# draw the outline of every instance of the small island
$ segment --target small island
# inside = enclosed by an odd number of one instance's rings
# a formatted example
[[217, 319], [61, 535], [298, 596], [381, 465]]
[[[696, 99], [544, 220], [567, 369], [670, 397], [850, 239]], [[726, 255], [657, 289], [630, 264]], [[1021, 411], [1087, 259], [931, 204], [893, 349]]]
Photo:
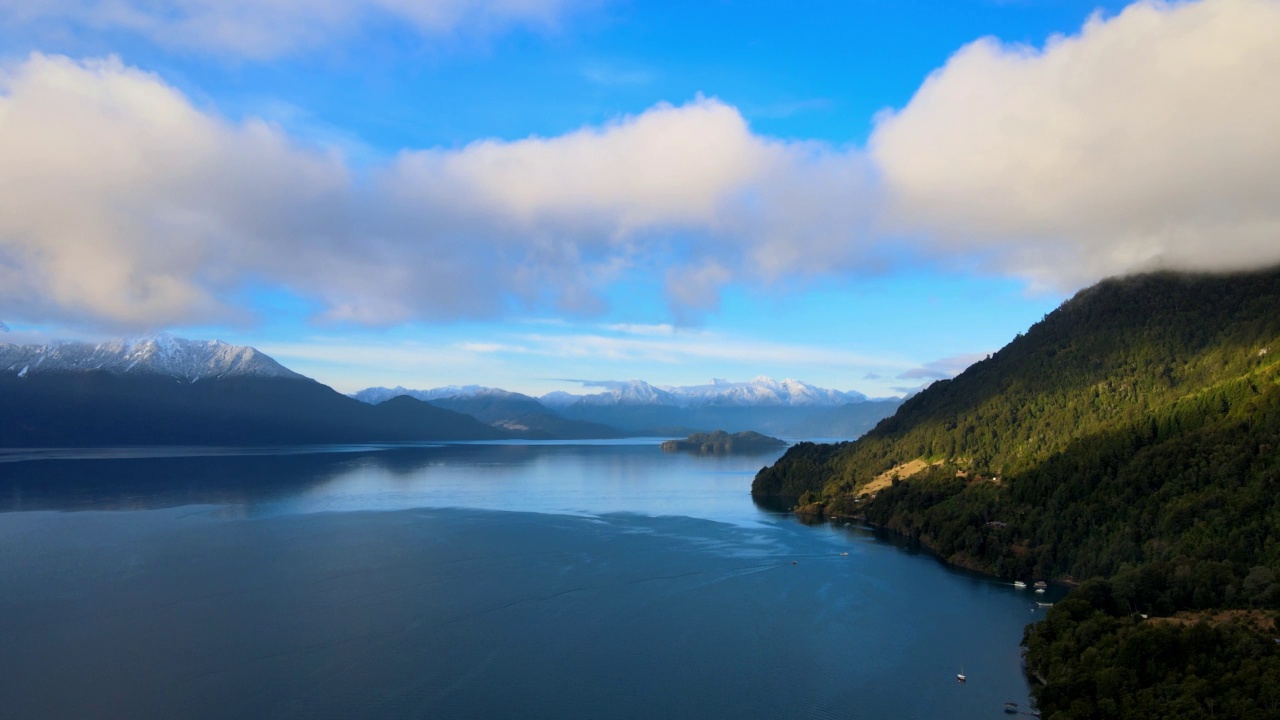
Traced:
[[785, 447], [789, 444], [783, 440], [752, 431], [747, 431], [731, 434], [721, 430], [708, 433], [693, 433], [683, 440], [672, 440], [664, 441], [661, 446], [664, 451], [682, 451], [705, 454], [760, 453]]

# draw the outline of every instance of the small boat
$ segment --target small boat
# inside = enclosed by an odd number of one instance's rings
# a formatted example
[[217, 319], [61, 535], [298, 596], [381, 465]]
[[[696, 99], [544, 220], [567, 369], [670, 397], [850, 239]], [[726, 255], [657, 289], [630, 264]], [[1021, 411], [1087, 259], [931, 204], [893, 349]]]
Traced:
[[1025, 589], [1027, 586], [1025, 582], [1020, 580], [1016, 580], [1018, 581], [1014, 581], [1013, 586], [1020, 589]]
[[1044, 581], [1037, 581], [1034, 586], [1038, 590], [1043, 590], [1047, 588], [1047, 583]]
[[965, 683], [967, 679], [966, 675], [962, 673], [958, 673], [956, 677], [957, 677], [957, 681], [960, 683]]
[[1037, 605], [1041, 607], [1052, 607], [1054, 603], [1050, 602], [1037, 602]]
[[1016, 714], [1019, 710], [1019, 704], [1015, 702], [1004, 702], [1004, 712], [1008, 714]]

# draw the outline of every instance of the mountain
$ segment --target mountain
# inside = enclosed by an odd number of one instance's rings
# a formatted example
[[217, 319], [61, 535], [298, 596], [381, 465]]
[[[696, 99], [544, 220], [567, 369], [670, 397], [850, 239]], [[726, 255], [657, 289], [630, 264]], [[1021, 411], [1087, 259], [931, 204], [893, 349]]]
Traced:
[[0, 373], [12, 372], [23, 375], [97, 370], [113, 374], [151, 375], [169, 377], [192, 382], [203, 379], [243, 377], [306, 379], [253, 348], [229, 345], [220, 341], [196, 341], [177, 338], [167, 334], [159, 334], [135, 340], [117, 340], [96, 344], [73, 341], [62, 341], [41, 345], [0, 344]]
[[[990, 358], [917, 394], [860, 440], [836, 445], [800, 444], [758, 475], [751, 490], [756, 498], [799, 502], [807, 513], [861, 517], [909, 536], [954, 563], [1011, 578], [1093, 579], [1079, 587], [1027, 632], [1028, 664], [1045, 717], [1184, 717], [1218, 715], [1275, 717], [1280, 699], [1268, 684], [1280, 679], [1280, 646], [1266, 638], [1251, 640], [1280, 606], [1280, 270], [1231, 275], [1156, 274], [1109, 280], [1079, 293]], [[1204, 692], [1189, 695], [1183, 680], [1198, 674]], [[1270, 714], [1255, 714], [1257, 697], [1271, 697]], [[1173, 712], [1175, 697], [1194, 704]]]
[[534, 399], [528, 396], [499, 389], [476, 385], [447, 386], [426, 390], [409, 389], [399, 386], [394, 388], [376, 387], [367, 388], [351, 395], [356, 399], [371, 404], [377, 404], [398, 396], [405, 395], [427, 402], [443, 399], [470, 398], [484, 398], [505, 399], [509, 398], [519, 401], [527, 399], [537, 403]]
[[613, 426], [634, 434], [682, 435], [692, 431], [722, 429], [731, 432], [752, 430], [790, 437], [857, 437], [895, 410], [899, 400], [870, 400], [860, 393], [824, 389], [796, 380], [777, 381], [766, 377], [758, 377], [748, 382], [731, 382], [717, 379], [706, 385], [690, 386], [655, 386], [640, 380], [615, 383], [604, 392], [580, 396], [559, 392], [544, 396], [541, 400], [567, 418]]
[[609, 407], [622, 405], [645, 406], [684, 406], [683, 400], [672, 393], [641, 380], [634, 380], [620, 383], [605, 392], [581, 396], [574, 405], [597, 406]]
[[99, 344], [64, 342], [36, 345], [0, 344], [0, 446], [19, 447], [192, 444], [260, 444], [430, 440], [491, 439], [510, 436], [465, 415], [408, 398], [373, 406], [359, 402], [290, 370], [253, 348], [159, 336], [133, 341], [122, 340]]
[[836, 406], [867, 401], [868, 397], [855, 391], [846, 392], [821, 388], [798, 380], [788, 379], [778, 381], [763, 375], [747, 382], [733, 382], [718, 378], [705, 385], [689, 386], [654, 386], [642, 380], [610, 383], [611, 387], [604, 392], [579, 396], [558, 391], [542, 397], [543, 403], [553, 407], [567, 407], [577, 403], [593, 406], [641, 405], [658, 405], [680, 407], [728, 406], [756, 407], [763, 406]]
[[519, 438], [528, 439], [598, 439], [622, 437], [624, 433], [615, 428], [591, 422], [567, 419], [544, 405], [535, 398], [518, 393], [475, 385], [441, 387], [428, 390], [412, 390], [401, 387], [391, 388], [376, 387], [358, 391], [352, 397], [363, 402], [374, 404], [396, 397], [405, 396], [429, 402], [433, 405], [468, 415]]
[[399, 395], [407, 395], [473, 416], [526, 438], [604, 438], [631, 435], [685, 435], [689, 432], [717, 428], [733, 432], [753, 430], [796, 437], [857, 437], [899, 406], [898, 400], [869, 400], [860, 393], [824, 389], [796, 380], [777, 381], [761, 376], [750, 382], [736, 383], [718, 379], [701, 386], [656, 386], [641, 380], [611, 383], [604, 392], [583, 395], [555, 392], [536, 398], [499, 389], [473, 385], [417, 390], [402, 388], [368, 388], [352, 395], [365, 402], [375, 402]]
[[555, 391], [544, 395], [539, 398], [540, 402], [545, 406], [552, 409], [558, 410], [578, 402], [582, 396], [572, 394], [562, 391]]

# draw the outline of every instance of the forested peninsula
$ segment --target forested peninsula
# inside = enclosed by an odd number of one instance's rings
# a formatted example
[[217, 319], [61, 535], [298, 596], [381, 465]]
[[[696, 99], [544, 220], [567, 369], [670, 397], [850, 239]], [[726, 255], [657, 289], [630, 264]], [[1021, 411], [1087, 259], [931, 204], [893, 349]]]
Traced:
[[1109, 280], [1082, 291], [999, 351], [953, 379], [929, 386], [858, 441], [834, 445], [798, 444], [755, 478], [753, 496], [796, 503], [807, 513], [858, 517], [914, 538], [952, 563], [1012, 579], [1050, 578], [1082, 584], [1026, 632], [1028, 671], [1045, 718], [1280, 717], [1280, 646], [1275, 624], [1280, 604], [1280, 269], [1225, 275], [1154, 274]]

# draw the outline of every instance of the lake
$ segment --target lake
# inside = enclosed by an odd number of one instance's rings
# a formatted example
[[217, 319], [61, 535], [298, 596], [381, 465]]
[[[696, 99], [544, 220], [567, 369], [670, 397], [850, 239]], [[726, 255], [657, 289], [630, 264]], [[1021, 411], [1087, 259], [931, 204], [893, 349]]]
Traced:
[[190, 718], [665, 717], [998, 718], [1006, 701], [1029, 703], [1018, 647], [1025, 624], [1043, 615], [1029, 590], [950, 568], [856, 526], [810, 525], [754, 505], [748, 493], [754, 473], [778, 455], [715, 457], [662, 453], [653, 439], [566, 444], [544, 443], [216, 450], [186, 448], [0, 452], [0, 716], [7, 718]]

